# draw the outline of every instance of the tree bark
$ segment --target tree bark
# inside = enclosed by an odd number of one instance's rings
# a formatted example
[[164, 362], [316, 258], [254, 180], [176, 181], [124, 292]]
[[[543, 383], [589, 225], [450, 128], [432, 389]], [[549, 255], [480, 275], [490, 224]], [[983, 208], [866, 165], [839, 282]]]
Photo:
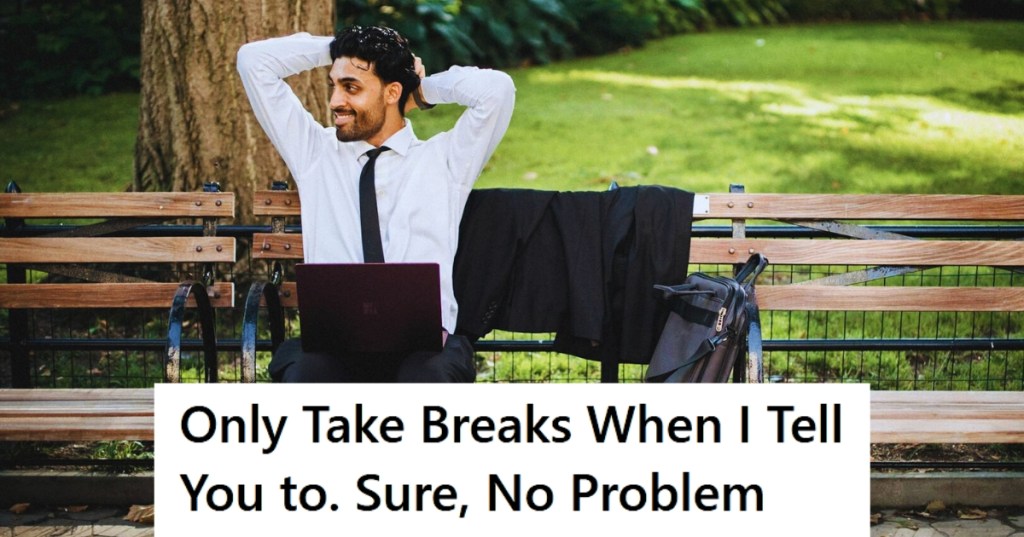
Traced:
[[[205, 182], [220, 182], [222, 190], [237, 192], [237, 222], [251, 222], [253, 190], [268, 188], [272, 181], [289, 179], [287, 168], [254, 118], [235, 67], [237, 48], [247, 42], [304, 31], [319, 35], [334, 35], [334, 0], [243, 0], [227, 2], [216, 0], [143, 0], [140, 121], [135, 155], [134, 190], [187, 191], [200, 190]], [[328, 121], [327, 95], [323, 82], [327, 74], [318, 70], [291, 77], [288, 81], [308, 109], [323, 122]]]

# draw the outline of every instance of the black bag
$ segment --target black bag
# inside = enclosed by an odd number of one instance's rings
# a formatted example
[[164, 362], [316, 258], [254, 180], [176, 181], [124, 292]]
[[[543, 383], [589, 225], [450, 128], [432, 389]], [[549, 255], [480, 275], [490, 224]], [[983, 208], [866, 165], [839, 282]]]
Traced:
[[734, 278], [695, 273], [690, 275], [683, 284], [674, 286], [655, 285], [668, 302], [671, 312], [654, 351], [646, 376], [646, 382], [727, 382], [740, 356], [747, 357], [746, 376], [749, 382], [761, 382], [760, 322], [754, 292], [754, 281], [767, 265], [767, 260], [762, 254], [753, 254]]

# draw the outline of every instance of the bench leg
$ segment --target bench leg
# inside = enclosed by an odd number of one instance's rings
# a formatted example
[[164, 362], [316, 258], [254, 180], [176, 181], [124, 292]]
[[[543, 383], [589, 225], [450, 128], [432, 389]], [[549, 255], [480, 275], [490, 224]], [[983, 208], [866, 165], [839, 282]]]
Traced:
[[181, 331], [188, 299], [190, 295], [195, 298], [200, 319], [204, 349], [204, 359], [205, 381], [209, 383], [217, 383], [218, 369], [218, 363], [216, 350], [215, 313], [210, 304], [205, 285], [198, 282], [193, 281], [180, 284], [173, 301], [169, 316], [169, 324], [167, 340], [165, 348], [165, 381], [173, 383], [181, 382], [180, 371]]
[[746, 341], [741, 350], [743, 354], [738, 360], [737, 369], [745, 366], [745, 383], [763, 383], [763, 349], [761, 324], [759, 310], [756, 304], [756, 297], [747, 306], [747, 312], [749, 323]]
[[258, 281], [253, 283], [247, 296], [243, 317], [242, 336], [242, 383], [254, 383], [256, 379], [256, 348], [259, 312], [261, 299], [265, 301], [268, 309], [269, 321], [271, 334], [272, 350], [276, 351], [284, 339], [284, 318], [277, 286], [267, 281]]
[[[10, 309], [8, 319], [10, 340], [12, 387], [17, 388], [29, 388], [31, 383], [31, 370], [28, 350], [25, 344], [29, 337], [28, 311], [19, 309]], [[15, 284], [24, 284], [27, 280], [27, 272], [24, 268], [14, 265], [8, 265], [7, 276], [8, 283]]]

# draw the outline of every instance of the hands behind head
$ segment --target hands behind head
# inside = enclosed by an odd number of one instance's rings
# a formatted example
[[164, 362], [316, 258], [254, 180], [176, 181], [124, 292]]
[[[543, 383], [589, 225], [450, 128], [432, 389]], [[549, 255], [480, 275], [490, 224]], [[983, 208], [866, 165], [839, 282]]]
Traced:
[[[416, 91], [411, 92], [406, 103], [405, 110], [408, 111], [419, 108], [427, 108], [427, 107], [422, 95], [422, 85], [415, 90]], [[425, 70], [421, 58], [414, 55], [414, 70], [416, 75], [422, 80], [425, 76]]]
[[414, 70], [421, 80], [425, 77], [425, 69], [423, 65], [422, 61], [420, 57], [414, 55]]

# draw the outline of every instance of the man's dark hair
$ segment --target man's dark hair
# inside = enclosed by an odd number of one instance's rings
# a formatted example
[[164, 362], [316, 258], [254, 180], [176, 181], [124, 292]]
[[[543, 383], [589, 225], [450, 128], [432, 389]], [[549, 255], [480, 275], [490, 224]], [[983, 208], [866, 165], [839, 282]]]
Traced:
[[397, 82], [402, 85], [402, 93], [398, 104], [400, 113], [404, 115], [404, 109], [409, 95], [419, 87], [420, 79], [415, 70], [414, 58], [407, 40], [394, 30], [386, 27], [369, 27], [351, 26], [340, 31], [330, 45], [330, 54], [332, 61], [342, 57], [358, 58], [373, 64], [376, 75], [386, 84]]

